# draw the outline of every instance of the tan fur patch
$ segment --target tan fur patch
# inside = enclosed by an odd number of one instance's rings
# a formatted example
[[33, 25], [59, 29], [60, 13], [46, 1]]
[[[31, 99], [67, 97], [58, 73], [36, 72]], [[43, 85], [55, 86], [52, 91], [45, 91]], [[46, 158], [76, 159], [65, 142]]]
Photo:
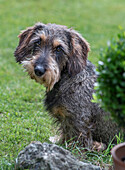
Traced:
[[[47, 70], [49, 71], [46, 71], [45, 75], [43, 77], [42, 81], [44, 85], [47, 89], [47, 91], [50, 91], [52, 88], [53, 87], [51, 81], [52, 83], [52, 76], [51, 71]], [[51, 88], [51, 86], [52, 86], [52, 87]]]
[[42, 33], [41, 37], [42, 41], [44, 41], [45, 42], [47, 38], [44, 33], [43, 35]]
[[53, 46], [54, 48], [60, 45], [62, 43], [58, 40], [56, 38], [53, 42]]
[[47, 89], [47, 91], [50, 91], [53, 87], [55, 83], [59, 81], [60, 75], [60, 74], [59, 70], [58, 65], [54, 59], [50, 57], [49, 60], [49, 67], [48, 69], [42, 77], [39, 77], [35, 75], [34, 70], [34, 61], [39, 57], [35, 56], [34, 56], [32, 60], [26, 61], [28, 60], [23, 61], [22, 64], [24, 68], [28, 73], [31, 78], [36, 80], [36, 82], [37, 82], [44, 85]]
[[65, 113], [65, 109], [62, 107], [57, 107], [53, 108], [52, 112], [56, 115], [54, 116], [58, 116], [58, 115], [64, 118], [65, 118], [66, 115], [63, 113]]
[[33, 71], [34, 73], [34, 67], [32, 61], [23, 61], [22, 63], [25, 70], [27, 71], [31, 78], [34, 78]]
[[43, 79], [45, 79], [47, 90], [48, 91], [50, 91], [53, 87], [55, 83], [59, 81], [60, 75], [60, 74], [59, 70], [58, 65], [55, 60], [51, 57], [49, 59], [49, 67], [44, 76]]
[[61, 45], [64, 49], [65, 47], [65, 51], [68, 51], [68, 47], [67, 46], [62, 40], [58, 39], [54, 39], [53, 42], [53, 47], [55, 48]]
[[34, 70], [34, 61], [39, 57], [37, 56], [32, 56], [34, 57], [30, 60], [24, 60], [22, 63], [23, 66], [26, 72], [28, 72], [28, 73], [31, 78], [31, 79], [35, 79], [36, 81], [40, 83], [40, 82], [35, 75]]

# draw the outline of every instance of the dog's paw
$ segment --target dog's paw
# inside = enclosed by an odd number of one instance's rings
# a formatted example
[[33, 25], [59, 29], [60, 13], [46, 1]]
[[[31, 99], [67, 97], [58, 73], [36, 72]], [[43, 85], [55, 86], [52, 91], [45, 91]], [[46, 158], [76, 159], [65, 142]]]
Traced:
[[59, 142], [61, 137], [62, 136], [54, 135], [56, 136], [49, 137], [49, 141], [53, 143], [54, 144]]
[[95, 150], [99, 152], [100, 151], [104, 151], [106, 148], [106, 144], [99, 142], [95, 141], [93, 142], [93, 146], [92, 150]]

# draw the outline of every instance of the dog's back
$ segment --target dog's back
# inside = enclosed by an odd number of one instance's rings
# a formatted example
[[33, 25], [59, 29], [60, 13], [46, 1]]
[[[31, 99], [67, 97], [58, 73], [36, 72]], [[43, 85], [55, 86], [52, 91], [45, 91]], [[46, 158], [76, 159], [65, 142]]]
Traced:
[[60, 129], [62, 130], [63, 138], [63, 139], [67, 140], [70, 139], [75, 138], [80, 141], [83, 145], [88, 146], [91, 148], [94, 140], [95, 141], [102, 142], [106, 144], [114, 137], [118, 130], [117, 131], [116, 125], [111, 119], [109, 114], [105, 112], [100, 108], [98, 104], [92, 102], [92, 95], [94, 91], [94, 84], [96, 81], [95, 67], [91, 62], [87, 61], [87, 65], [83, 71], [78, 74], [74, 77], [69, 77], [67, 73], [63, 73], [61, 79], [54, 87], [49, 93], [47, 93], [45, 104], [50, 113], [56, 118], [60, 125]]

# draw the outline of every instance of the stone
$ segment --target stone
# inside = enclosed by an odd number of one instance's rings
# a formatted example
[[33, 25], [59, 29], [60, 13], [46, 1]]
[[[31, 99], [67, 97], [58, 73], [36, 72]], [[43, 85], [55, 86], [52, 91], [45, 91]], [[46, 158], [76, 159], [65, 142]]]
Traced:
[[53, 144], [43, 143], [43, 144], [39, 142], [33, 142], [27, 146], [19, 153], [17, 158], [16, 161], [16, 166], [15, 168], [16, 170], [21, 169], [26, 169], [28, 168], [30, 170], [100, 170], [100, 167], [91, 164], [85, 163], [80, 161], [76, 158], [67, 150], [57, 145]]

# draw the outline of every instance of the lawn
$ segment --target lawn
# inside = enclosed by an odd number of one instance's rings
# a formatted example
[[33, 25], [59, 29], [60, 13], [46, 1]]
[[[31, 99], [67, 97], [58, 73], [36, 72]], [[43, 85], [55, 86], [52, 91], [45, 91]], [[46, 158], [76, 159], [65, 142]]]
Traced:
[[[28, 1], [24, 0], [16, 1], [18, 0], [0, 0], [0, 169], [13, 169], [15, 160], [20, 150], [21, 150], [32, 141], [49, 142], [49, 137], [55, 134], [52, 121], [48, 114], [47, 114], [43, 105], [44, 96], [45, 90], [43, 86], [41, 86], [28, 78], [19, 65], [15, 63], [13, 53], [18, 43], [18, 39], [17, 36], [21, 30], [38, 22], [50, 23], [55, 23], [63, 25], [66, 25], [75, 29], [79, 32], [87, 39], [91, 46], [91, 51], [89, 55], [89, 60], [90, 60], [97, 65], [101, 48], [105, 48], [108, 40], [115, 36], [118, 32], [118, 24], [125, 28], [125, 0], [87, 0], [89, 1], [81, 0], [36, 0], [32, 0]], [[107, 155], [104, 160], [102, 157], [110, 151], [108, 149], [107, 152], [96, 155], [97, 161], [102, 160], [106, 163], [111, 163], [111, 158], [106, 159]], [[87, 158], [88, 160], [95, 154], [89, 153]]]

